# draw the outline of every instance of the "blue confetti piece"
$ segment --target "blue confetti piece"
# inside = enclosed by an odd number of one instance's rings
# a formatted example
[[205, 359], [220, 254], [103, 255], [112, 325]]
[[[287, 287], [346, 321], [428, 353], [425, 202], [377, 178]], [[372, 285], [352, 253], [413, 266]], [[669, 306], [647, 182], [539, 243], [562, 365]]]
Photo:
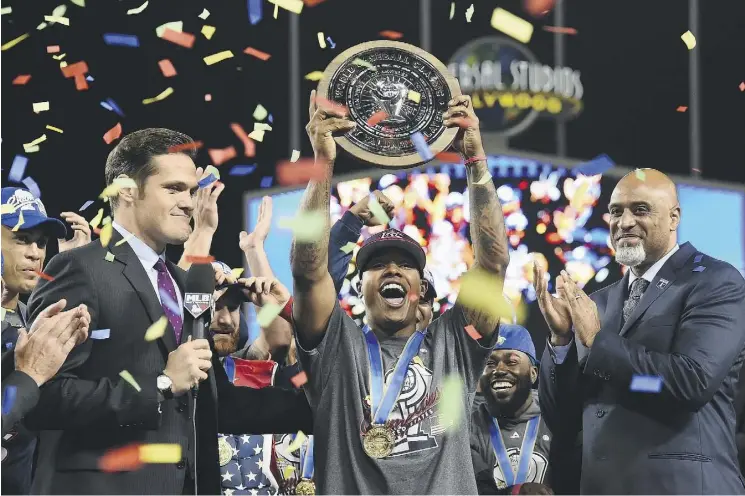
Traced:
[[587, 176], [602, 174], [615, 166], [615, 163], [611, 160], [609, 156], [605, 154], [601, 154], [591, 160], [591, 161], [583, 163], [574, 168], [573, 169], [575, 175], [580, 173]]
[[215, 174], [210, 174], [210, 175], [202, 179], [198, 182], [198, 186], [200, 190], [210, 185], [216, 181], [217, 181], [217, 178], [213, 175]]
[[261, 188], [267, 188], [271, 186], [273, 181], [273, 177], [271, 176], [267, 176], [262, 178], [260, 185]]
[[657, 376], [639, 375], [634, 375], [631, 382], [630, 389], [633, 392], [658, 393], [662, 390], [662, 378]]
[[95, 202], [92, 200], [88, 200], [90, 201], [86, 201], [79, 209], [79, 211], [83, 211]]
[[8, 181], [13, 182], [21, 182], [25, 173], [25, 170], [28, 163], [28, 158], [22, 155], [16, 155], [11, 166], [8, 176]]
[[2, 415], [8, 414], [11, 410], [16, 398], [17, 394], [17, 390], [16, 386], [9, 385], [5, 388], [3, 392], [2, 405]]
[[703, 256], [702, 254], [697, 254], [694, 259], [694, 263], [698, 263], [702, 260]]
[[412, 134], [410, 138], [416, 149], [418, 153], [425, 161], [429, 161], [434, 159], [434, 155], [428, 145], [425, 138], [420, 132], [417, 132]]
[[248, 0], [247, 4], [249, 20], [252, 25], [254, 25], [261, 21], [263, 14], [262, 0]]
[[6, 350], [9, 350], [13, 348], [14, 344], [11, 342], [6, 342], [5, 345]]
[[107, 45], [116, 46], [120, 46], [139, 47], [139, 41], [138, 36], [134, 35], [110, 33], [103, 34], [104, 41]]
[[37, 198], [41, 198], [41, 192], [39, 187], [37, 183], [30, 177], [26, 177], [22, 182], [31, 193]]
[[162, 305], [171, 310], [174, 314], [179, 315], [181, 314], [181, 309], [178, 303], [171, 298], [167, 293], [160, 293], [161, 301]]
[[273, 115], [271, 114], [269, 114], [268, 118], [268, 122], [271, 123], [273, 123]]
[[86, 78], [87, 81], [91, 82], [95, 81], [93, 77], [89, 75]]
[[335, 49], [336, 45], [335, 44], [332, 40], [330, 36], [328, 37], [327, 38], [328, 43], [329, 42], [331, 49]]
[[113, 111], [113, 108], [106, 102], [102, 102], [104, 101], [100, 102], [100, 105], [107, 110], [112, 111]]
[[228, 173], [228, 175], [235, 176], [244, 176], [249, 174], [253, 172], [256, 168], [256, 164], [251, 165], [236, 165], [232, 167]]
[[693, 272], [702, 272], [707, 268], [704, 266], [696, 266], [698, 267], [694, 267]]
[[104, 340], [109, 338], [110, 336], [110, 329], [101, 329], [97, 330], [91, 331], [89, 335], [90, 339], [99, 340]]
[[109, 105], [110, 109], [122, 117], [125, 117], [124, 113], [112, 98], [107, 98], [105, 102]]

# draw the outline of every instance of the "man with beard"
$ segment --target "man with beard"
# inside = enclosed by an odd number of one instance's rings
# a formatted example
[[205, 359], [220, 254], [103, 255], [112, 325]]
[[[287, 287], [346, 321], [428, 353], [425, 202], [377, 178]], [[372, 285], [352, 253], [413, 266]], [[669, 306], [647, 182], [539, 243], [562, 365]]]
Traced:
[[707, 256], [688, 243], [678, 245], [676, 233], [681, 215], [674, 183], [661, 172], [646, 168], [642, 174], [630, 173], [621, 179], [612, 193], [609, 206], [611, 240], [618, 262], [630, 268], [620, 281], [587, 296], [563, 270], [557, 281], [557, 297], [549, 294], [543, 272], [536, 263], [534, 277], [539, 305], [551, 331], [541, 367], [540, 394], [542, 411], [553, 433], [575, 437], [582, 431], [583, 458], [581, 492], [595, 494], [745, 494], [745, 487], [738, 465], [734, 433], [736, 420], [733, 402], [745, 345], [745, 283], [739, 272], [729, 264]]
[[538, 372], [534, 345], [527, 329], [517, 325], [501, 325], [498, 342], [488, 359], [479, 384], [485, 400], [473, 413], [471, 419], [471, 451], [479, 494], [553, 494], [550, 488], [549, 459], [551, 440], [550, 432], [541, 417], [537, 392], [531, 388], [538, 378]]
[[[498, 315], [465, 306], [462, 300], [424, 329], [418, 327], [417, 310], [427, 286], [422, 277], [426, 257], [420, 245], [400, 231], [389, 229], [368, 238], [356, 254], [367, 323], [362, 331], [340, 307], [328, 265], [330, 191], [336, 148], [333, 134], [351, 131], [356, 126], [343, 111], [315, 105], [315, 91], [311, 94], [310, 121], [306, 128], [315, 153], [316, 166], [325, 171], [324, 179], [309, 181], [298, 215], [320, 214], [327, 221], [318, 240], [295, 239], [290, 256], [294, 282], [293, 325], [298, 344], [298, 354], [309, 381], [304, 387], [314, 415], [316, 481], [319, 493], [366, 494], [476, 493], [476, 485], [470, 455], [468, 424], [444, 425], [434, 413], [445, 376], [461, 376], [465, 384], [461, 407], [470, 412], [477, 381], [497, 337]], [[476, 116], [468, 96], [459, 96], [450, 101], [442, 125], [461, 128], [453, 145], [465, 158], [472, 213], [471, 233], [476, 249], [475, 277], [483, 276], [485, 293], [502, 294], [501, 277], [509, 261], [504, 222], [500, 202], [488, 171]], [[471, 326], [481, 338], [470, 337], [464, 327]]]

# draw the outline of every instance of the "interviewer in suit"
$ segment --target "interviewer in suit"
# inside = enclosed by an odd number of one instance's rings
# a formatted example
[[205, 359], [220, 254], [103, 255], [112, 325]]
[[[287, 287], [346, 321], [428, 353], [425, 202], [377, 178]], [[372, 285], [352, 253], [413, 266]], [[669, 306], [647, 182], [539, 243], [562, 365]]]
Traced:
[[[744, 494], [745, 488], [736, 457], [734, 397], [745, 345], [745, 281], [734, 267], [697, 251], [689, 242], [678, 246], [676, 233], [681, 213], [674, 184], [663, 173], [645, 168], [643, 176], [632, 173], [622, 178], [612, 193], [609, 206], [611, 239], [618, 262], [630, 268], [621, 280], [588, 296], [563, 272], [557, 279], [557, 298], [547, 293], [545, 276], [537, 266], [534, 273], [539, 304], [552, 333], [542, 359], [540, 386], [541, 408], [551, 429], [575, 435], [582, 431], [583, 455], [581, 493], [599, 494]], [[631, 391], [634, 376], [653, 376], [662, 382], [658, 393]]]
[[[252, 433], [275, 432], [277, 423], [294, 431], [311, 427], [311, 414], [302, 392], [295, 390], [237, 388], [230, 384], [212, 349], [212, 338], [189, 340], [183, 327], [183, 295], [186, 273], [164, 258], [166, 245], [183, 243], [190, 236], [198, 173], [194, 163], [195, 152], [190, 137], [168, 129], [146, 129], [126, 135], [108, 156], [105, 172], [107, 185], [117, 178], [133, 178], [137, 188], [124, 185], [112, 199], [114, 233], [107, 247], [98, 242], [57, 255], [49, 262], [46, 271], [54, 280], [39, 283], [29, 302], [32, 319], [53, 302], [65, 297], [69, 305], [86, 304], [91, 316], [90, 331], [109, 329], [107, 339], [89, 339], [72, 352], [58, 375], [42, 387], [39, 404], [26, 421], [32, 428], [63, 431], [58, 439], [47, 431], [41, 435], [40, 460], [33, 491], [66, 494], [195, 494], [219, 494], [220, 486], [216, 433]], [[179, 443], [184, 457], [177, 463], [147, 465], [138, 471], [111, 473], [99, 471], [99, 460], [106, 451], [132, 443]], [[169, 323], [162, 337], [148, 342], [144, 338], [147, 328], [165, 314]], [[142, 390], [138, 390], [119, 375], [122, 370], [128, 371]], [[197, 219], [195, 229], [216, 229], [216, 208], [214, 219], [210, 226]], [[208, 197], [215, 202], [223, 186], [217, 182]], [[216, 392], [206, 380], [210, 367], [215, 375]], [[198, 398], [195, 402], [188, 390], [200, 383]], [[185, 145], [187, 150], [173, 152], [173, 148]]]

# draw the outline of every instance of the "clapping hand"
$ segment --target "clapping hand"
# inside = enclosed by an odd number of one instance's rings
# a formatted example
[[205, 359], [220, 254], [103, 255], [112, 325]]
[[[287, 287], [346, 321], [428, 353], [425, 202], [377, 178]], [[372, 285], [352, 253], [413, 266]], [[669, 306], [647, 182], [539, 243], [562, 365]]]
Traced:
[[546, 276], [545, 272], [541, 269], [537, 263], [534, 263], [533, 271], [534, 273], [533, 282], [539, 307], [551, 332], [551, 343], [554, 345], [566, 345], [571, 341], [572, 319], [569, 303], [566, 297], [564, 289], [565, 284], [563, 279], [557, 277], [557, 296], [553, 296], [548, 292]]
[[601, 323], [596, 304], [586, 293], [579, 288], [566, 271], [562, 271], [559, 277], [562, 278], [564, 291], [569, 305], [572, 323], [580, 341], [588, 348], [592, 347], [595, 337], [601, 328]]

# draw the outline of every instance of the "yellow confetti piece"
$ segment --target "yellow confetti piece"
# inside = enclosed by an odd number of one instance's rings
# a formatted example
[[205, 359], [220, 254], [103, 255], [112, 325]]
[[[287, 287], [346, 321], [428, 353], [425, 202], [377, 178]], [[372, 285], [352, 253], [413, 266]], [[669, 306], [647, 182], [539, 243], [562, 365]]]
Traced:
[[104, 258], [107, 262], [114, 262], [115, 258], [114, 254], [110, 252], [107, 251], [107, 252]]
[[0, 308], [0, 320], [5, 320], [6, 313], [6, 309], [4, 308]]
[[162, 316], [148, 328], [146, 332], [144, 337], [145, 341], [153, 341], [163, 336], [165, 332], [168, 322], [167, 316]]
[[687, 31], [681, 35], [681, 39], [686, 45], [689, 50], [692, 50], [696, 45], [696, 39], [692, 32], [691, 31]]
[[3, 204], [0, 208], [0, 214], [4, 215], [14, 213], [17, 207], [11, 204]]
[[640, 169], [636, 169], [635, 172], [636, 178], [640, 180], [641, 181], [645, 181], [646, 177], [646, 175], [644, 171]]
[[19, 217], [17, 224], [11, 229], [11, 231], [16, 232], [17, 232], [24, 222], [23, 211], [21, 211], [20, 210]]
[[120, 188], [136, 188], [138, 187], [135, 181], [131, 178], [125, 177], [115, 178], [112, 183], [116, 185]]
[[9, 49], [28, 38], [31, 35], [28, 33], [26, 33], [2, 45], [0, 48], [1, 52]]
[[455, 10], [455, 2], [451, 2], [449, 17], [449, 20], [452, 20], [454, 16]]
[[295, 470], [293, 466], [289, 465], [286, 465], [283, 469], [283, 476], [285, 480], [287, 480], [291, 477]]
[[173, 22], [168, 22], [156, 27], [155, 31], [158, 37], [162, 37], [166, 29], [170, 29], [176, 32], [183, 32], [183, 21], [171, 21]]
[[46, 129], [57, 132], [61, 134], [64, 132], [63, 130], [54, 126], [49, 125], [45, 125]]
[[138, 14], [144, 11], [147, 7], [149, 3], [149, 0], [146, 0], [141, 6], [127, 10], [126, 14], [129, 15], [133, 15]]
[[244, 268], [235, 268], [230, 270], [233, 278], [236, 279], [237, 279], [243, 274], [244, 270]]
[[582, 206], [583, 200], [590, 186], [590, 181], [582, 181], [576, 188], [575, 192], [570, 201], [570, 206], [576, 210], [579, 210]]
[[347, 254], [351, 253], [357, 246], [357, 244], [353, 242], [349, 242], [342, 246], [340, 250], [344, 253]]
[[99, 194], [98, 198], [103, 199], [109, 198], [117, 195], [120, 189], [120, 185], [113, 183], [108, 186]]
[[72, 3], [80, 7], [85, 7], [85, 0], [70, 0], [71, 2]]
[[302, 10], [304, 4], [302, 0], [269, 0], [269, 2], [274, 4], [277, 6], [296, 14], [300, 14]]
[[[117, 247], [129, 241], [129, 239], [133, 238], [135, 236], [131, 233], [124, 237], [113, 246]], [[113, 258], [113, 253], [112, 256]]]
[[69, 26], [69, 19], [65, 17], [60, 16], [56, 16], [52, 15], [54, 16], [44, 16], [44, 20], [47, 22], [54, 23], [58, 23], [67, 26]]
[[302, 431], [298, 431], [298, 432], [295, 438], [288, 447], [289, 452], [291, 453], [298, 450], [304, 444], [307, 439], [307, 437]]
[[470, 5], [470, 6], [465, 12], [466, 21], [469, 23], [470, 23], [475, 9], [473, 4]]
[[307, 80], [314, 81], [320, 81], [320, 80], [323, 76], [323, 72], [319, 71], [314, 71], [305, 75], [305, 79]]
[[[35, 145], [38, 145], [46, 140], [47, 138], [46, 134], [43, 134], [43, 135], [36, 139], [31, 142], [23, 144], [24, 148], [24, 149], [27, 153], [31, 153], [33, 151], [38, 151], [38, 147]], [[33, 150], [34, 147], [36, 147], [36, 150]]]
[[103, 208], [100, 208], [98, 212], [94, 218], [89, 223], [91, 227], [95, 229], [100, 224], [103, 217], [104, 212]]
[[290, 162], [296, 162], [300, 157], [300, 151], [298, 150], [293, 150], [291, 155]]
[[198, 17], [204, 20], [205, 20], [209, 17], [210, 13], [205, 7], [202, 12]]
[[420, 103], [421, 98], [421, 94], [413, 90], [409, 90], [407, 96], [408, 99], [416, 103]]
[[111, 239], [113, 232], [113, 224], [109, 223], [104, 225], [100, 232], [99, 237], [100, 243], [101, 241], [102, 246], [107, 247]]
[[261, 328], [265, 328], [270, 325], [279, 314], [283, 308], [278, 305], [271, 303], [267, 303], [261, 308], [257, 314], [257, 322]]
[[212, 65], [221, 61], [225, 60], [234, 56], [231, 50], [227, 50], [205, 57], [204, 58], [204, 62], [208, 65]]
[[112, 220], [110, 216], [106, 216], [102, 221], [101, 225], [104, 226], [110, 224]]
[[383, 208], [379, 203], [374, 195], [369, 195], [368, 206], [370, 211], [382, 224], [386, 225], [390, 223], [390, 219]]
[[158, 95], [152, 98], [148, 98], [143, 100], [142, 103], [146, 105], [149, 104], [162, 100], [173, 94], [174, 91], [172, 87], [168, 87], [167, 89], [162, 92]]
[[296, 239], [302, 242], [310, 242], [319, 240], [323, 234], [328, 213], [324, 214], [320, 212], [311, 211], [298, 213], [295, 218], [281, 218], [278, 224], [280, 228], [292, 230]]
[[464, 407], [463, 403], [464, 397], [464, 388], [462, 380], [458, 375], [449, 375], [444, 380], [442, 386], [442, 395], [438, 404], [439, 414], [438, 418], [440, 425], [444, 426], [446, 430], [455, 430], [460, 426], [464, 415]]
[[272, 126], [268, 124], [264, 123], [255, 122], [254, 125], [254, 131], [270, 131], [272, 130]]
[[164, 463], [178, 463], [182, 457], [182, 448], [180, 444], [154, 444], [141, 445], [139, 448], [140, 461], [147, 464]]
[[501, 8], [497, 7], [494, 11], [491, 20], [491, 26], [495, 29], [500, 31], [524, 43], [528, 43], [532, 36], [534, 28], [532, 24], [517, 16]]
[[38, 113], [44, 111], [48, 111], [50, 107], [49, 103], [50, 102], [47, 101], [43, 102], [37, 102], [32, 105], [34, 113]]
[[34, 145], [32, 146], [24, 147], [24, 151], [27, 153], [31, 153], [38, 152], [40, 149], [38, 145]]
[[10, 6], [6, 7], [0, 8], [0, 15], [3, 15], [12, 13], [12, 8], [13, 7]]
[[326, 47], [326, 43], [325, 41], [323, 32], [318, 32], [317, 35], [318, 40], [320, 48], [325, 49]]
[[60, 67], [67, 67], [68, 63], [67, 65], [67, 62], [64, 61], [60, 63]]
[[261, 104], [257, 104], [257, 105], [253, 113], [253, 118], [260, 121], [265, 119], [268, 115], [268, 111]]
[[134, 378], [131, 374], [131, 373], [126, 370], [122, 370], [119, 374], [121, 378], [130, 384], [137, 392], [141, 392], [141, 388]]
[[275, 4], [273, 11], [273, 17], [274, 19], [278, 19], [278, 5]]
[[357, 58], [352, 61], [352, 64], [359, 66], [368, 68], [372, 70], [377, 71], [377, 68], [372, 64], [371, 63], [361, 59]]
[[201, 30], [201, 34], [203, 34], [204, 35], [206, 39], [210, 40], [216, 31], [216, 27], [208, 25], [204, 25]]
[[211, 165], [208, 165], [204, 172], [205, 177], [209, 176], [211, 174], [215, 176], [215, 178], [219, 180], [221, 177], [219, 170], [215, 167]]
[[263, 141], [265, 131], [261, 130], [255, 130], [248, 134], [248, 137], [256, 141], [261, 142]]
[[474, 183], [476, 185], [484, 185], [492, 181], [492, 175], [488, 172], [482, 176], [480, 180]]
[[57, 55], [53, 55], [53, 59], [57, 60], [61, 60], [65, 58], [66, 57], [66, 53], [62, 53], [64, 54]]
[[476, 268], [472, 268], [462, 277], [460, 290], [457, 298], [457, 302], [462, 305], [469, 308], [486, 313], [495, 318], [512, 318], [513, 310], [506, 300], [495, 296], [501, 294], [501, 289], [502, 285], [499, 277], [482, 269]]

